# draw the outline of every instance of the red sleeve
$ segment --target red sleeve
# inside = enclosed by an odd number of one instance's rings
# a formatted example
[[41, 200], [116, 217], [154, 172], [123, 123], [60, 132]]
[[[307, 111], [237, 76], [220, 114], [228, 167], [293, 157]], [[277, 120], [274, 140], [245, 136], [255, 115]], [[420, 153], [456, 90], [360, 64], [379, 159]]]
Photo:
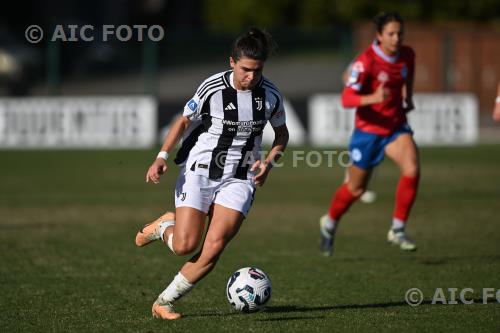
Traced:
[[360, 106], [361, 102], [361, 95], [359, 95], [357, 91], [349, 87], [345, 87], [342, 93], [342, 103], [343, 107], [348, 108], [352, 108]]
[[366, 82], [367, 74], [370, 64], [369, 58], [366, 51], [354, 61], [350, 67], [350, 73], [346, 83], [346, 85], [342, 93], [342, 103], [344, 107], [349, 108], [356, 107], [360, 106], [361, 102], [361, 96], [360, 92], [363, 86]]

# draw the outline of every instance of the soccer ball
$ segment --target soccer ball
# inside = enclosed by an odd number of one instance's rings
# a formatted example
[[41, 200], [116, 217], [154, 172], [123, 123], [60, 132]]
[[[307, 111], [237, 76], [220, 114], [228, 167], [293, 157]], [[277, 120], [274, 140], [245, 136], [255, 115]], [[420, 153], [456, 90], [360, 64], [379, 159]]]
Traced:
[[227, 298], [229, 302], [236, 310], [244, 312], [254, 312], [262, 309], [271, 297], [271, 291], [272, 289], [271, 282], [266, 274], [260, 269], [252, 267], [247, 267], [238, 270], [230, 277], [226, 287]]

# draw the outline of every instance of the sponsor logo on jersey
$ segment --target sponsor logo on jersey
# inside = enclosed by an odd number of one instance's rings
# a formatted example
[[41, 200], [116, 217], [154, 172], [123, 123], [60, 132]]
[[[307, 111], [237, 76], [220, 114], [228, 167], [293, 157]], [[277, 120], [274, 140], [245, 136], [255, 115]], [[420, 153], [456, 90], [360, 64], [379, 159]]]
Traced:
[[227, 111], [230, 110], [236, 110], [236, 108], [232, 102], [231, 102], [223, 109]]
[[353, 63], [352, 68], [353, 71], [356, 71], [360, 73], [364, 72], [364, 66], [362, 62], [360, 61], [356, 61], [358, 62]]
[[381, 73], [380, 71], [377, 77], [377, 80], [380, 82], [384, 82], [382, 83], [389, 81], [389, 76], [385, 71], [381, 71]]
[[192, 110], [193, 111], [195, 111], [198, 105], [192, 98], [187, 104], [188, 108]]
[[261, 111], [263, 106], [263, 102], [262, 97], [255, 97], [254, 100], [257, 106], [257, 110], [260, 111]]
[[236, 121], [224, 119], [221, 120], [221, 121], [223, 125], [236, 126], [244, 126], [261, 125], [266, 123], [266, 120], [256, 120], [240, 121]]

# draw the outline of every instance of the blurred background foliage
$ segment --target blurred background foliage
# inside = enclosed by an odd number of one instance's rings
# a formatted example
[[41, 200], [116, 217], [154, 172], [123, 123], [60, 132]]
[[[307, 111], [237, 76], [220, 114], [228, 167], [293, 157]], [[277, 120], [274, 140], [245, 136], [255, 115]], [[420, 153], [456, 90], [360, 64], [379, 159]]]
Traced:
[[292, 26], [302, 29], [312, 29], [335, 25], [350, 24], [356, 21], [370, 19], [383, 9], [393, 11], [398, 11], [407, 20], [429, 22], [464, 21], [489, 22], [500, 24], [500, 3], [496, 0], [485, 0], [465, 1], [445, 0], [439, 1], [423, 0], [419, 1], [407, 0], [398, 1], [388, 0], [312, 0], [308, 1], [292, 0], [242, 0], [238, 1], [226, 0], [203, 0], [203, 20], [208, 28], [217, 31], [236, 32], [251, 24], [273, 28], [285, 26]]

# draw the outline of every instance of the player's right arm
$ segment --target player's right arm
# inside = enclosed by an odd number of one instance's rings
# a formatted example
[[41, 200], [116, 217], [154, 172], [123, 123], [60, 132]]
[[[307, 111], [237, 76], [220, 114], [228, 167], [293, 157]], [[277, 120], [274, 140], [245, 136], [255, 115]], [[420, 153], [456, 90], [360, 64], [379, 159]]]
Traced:
[[493, 113], [492, 117], [495, 122], [500, 122], [500, 83], [499, 81], [497, 88], [497, 95], [495, 101], [495, 105], [493, 109]]
[[[161, 151], [170, 154], [171, 150], [176, 146], [185, 130], [189, 127], [190, 121], [185, 115], [179, 117], [175, 120], [168, 133], [162, 146]], [[160, 176], [168, 170], [167, 160], [162, 157], [158, 156], [149, 168], [146, 175], [146, 182], [149, 182], [150, 179], [155, 184], [159, 183]]]
[[[187, 102], [184, 108], [183, 114], [175, 120], [168, 133], [162, 146], [161, 150], [156, 159], [149, 168], [146, 174], [146, 182], [151, 181], [156, 184], [158, 183], [161, 176], [168, 170], [167, 159], [168, 155], [177, 144], [185, 131], [189, 126], [191, 121], [201, 118], [201, 111], [204, 100], [199, 95], [197, 91], [191, 100]], [[163, 154], [163, 156], [159, 155]]]
[[342, 103], [344, 107], [351, 108], [381, 103], [388, 98], [388, 90], [384, 88], [384, 82], [380, 83], [374, 92], [370, 94], [360, 94], [364, 84], [367, 84], [367, 79], [371, 62], [363, 53], [350, 67], [350, 73], [347, 78], [345, 87], [342, 93]]

